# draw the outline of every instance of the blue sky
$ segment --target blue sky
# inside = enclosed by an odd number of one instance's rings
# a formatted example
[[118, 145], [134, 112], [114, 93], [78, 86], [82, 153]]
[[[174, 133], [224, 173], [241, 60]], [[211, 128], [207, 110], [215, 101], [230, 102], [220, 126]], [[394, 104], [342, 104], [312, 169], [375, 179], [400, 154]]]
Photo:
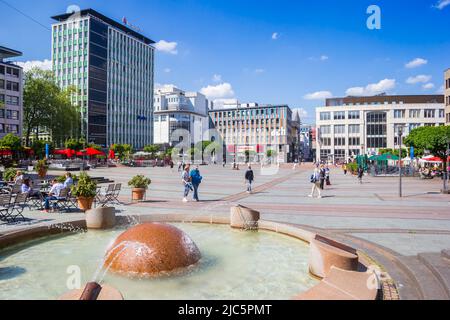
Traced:
[[[326, 96], [344, 96], [348, 94], [374, 94], [384, 91], [395, 94], [433, 94], [439, 91], [443, 83], [443, 70], [450, 67], [450, 0], [346, 0], [298, 1], [274, 0], [189, 0], [65, 1], [43, 0], [38, 2], [29, 0], [4, 0], [46, 26], [51, 24], [50, 16], [65, 12], [69, 5], [75, 4], [82, 8], [93, 8], [119, 21], [126, 15], [129, 22], [141, 28], [144, 34], [158, 42], [155, 79], [158, 84], [173, 84], [183, 89], [207, 93], [212, 98], [237, 98], [242, 102], [288, 104], [293, 108], [303, 108], [304, 122], [313, 122], [314, 108], [323, 104]], [[42, 61], [50, 58], [50, 31], [30, 20], [4, 4], [1, 0], [0, 7], [2, 18], [0, 29], [0, 44], [23, 51], [22, 61]], [[366, 25], [368, 5], [377, 4], [381, 9], [382, 30], [369, 30]]]

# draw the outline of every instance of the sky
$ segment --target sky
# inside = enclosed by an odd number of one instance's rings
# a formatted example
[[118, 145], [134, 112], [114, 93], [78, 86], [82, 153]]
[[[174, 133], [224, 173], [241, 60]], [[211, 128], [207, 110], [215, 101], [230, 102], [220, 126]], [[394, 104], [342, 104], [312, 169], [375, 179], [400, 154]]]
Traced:
[[[120, 22], [125, 16], [129, 23], [140, 28], [142, 33], [156, 42], [155, 81], [158, 85], [171, 84], [188, 91], [200, 91], [213, 100], [235, 98], [242, 102], [257, 102], [261, 104], [287, 104], [293, 109], [299, 109], [304, 123], [314, 123], [315, 108], [324, 105], [324, 98], [350, 95], [399, 94], [431, 94], [442, 93], [444, 80], [443, 71], [450, 67], [450, 0], [310, 0], [129, 0], [125, 1], [105, 0], [75, 1], [55, 0], [0, 0], [0, 44], [24, 52], [20, 60], [26, 68], [36, 65], [49, 69], [51, 53], [51, 16], [64, 13], [70, 5], [76, 5], [82, 9], [92, 8]], [[367, 23], [373, 12], [367, 13], [370, 5], [377, 5], [380, 10], [380, 29], [369, 29]]]

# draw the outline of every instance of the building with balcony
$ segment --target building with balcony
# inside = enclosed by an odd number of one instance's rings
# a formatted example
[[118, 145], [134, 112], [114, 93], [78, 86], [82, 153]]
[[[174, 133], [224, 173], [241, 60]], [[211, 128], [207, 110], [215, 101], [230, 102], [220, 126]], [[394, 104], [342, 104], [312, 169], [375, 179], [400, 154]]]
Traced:
[[389, 148], [399, 148], [398, 132], [400, 127], [406, 136], [415, 128], [423, 126], [434, 126], [445, 125], [444, 95], [426, 95], [394, 96], [380, 95], [369, 97], [352, 97], [327, 99], [325, 107], [316, 108], [317, 142], [317, 149], [316, 160], [323, 161], [344, 162], [355, 156], [362, 154], [373, 155], [378, 153], [380, 149]]
[[153, 143], [153, 101], [154, 79], [154, 41], [146, 37], [124, 24], [119, 23], [91, 9], [87, 9], [73, 14], [64, 14], [52, 17], [57, 22], [52, 25], [52, 55], [53, 71], [58, 84], [61, 88], [74, 87], [78, 90], [72, 97], [72, 103], [80, 108], [82, 136], [89, 141], [105, 147], [115, 144], [130, 144], [138, 149]]
[[246, 157], [246, 152], [252, 154], [251, 161], [260, 161], [264, 159], [269, 149], [275, 152], [279, 163], [292, 162], [299, 158], [300, 130], [301, 123], [298, 115], [293, 117], [293, 113], [288, 105], [260, 105], [257, 103], [252, 103], [242, 104], [237, 101], [229, 101], [209, 111], [210, 118], [212, 123], [220, 137], [226, 147], [228, 156], [235, 157], [237, 161], [244, 161]]
[[21, 52], [15, 50], [0, 46], [0, 138], [3, 138], [5, 135], [10, 133], [22, 138], [23, 114], [23, 72], [22, 68], [7, 60], [11, 58], [22, 56]]
[[154, 143], [162, 145], [175, 146], [184, 142], [187, 148], [205, 140], [209, 140], [209, 119], [208, 115], [209, 107], [209, 101], [205, 96], [197, 92], [186, 92], [170, 85], [156, 90], [154, 97]]

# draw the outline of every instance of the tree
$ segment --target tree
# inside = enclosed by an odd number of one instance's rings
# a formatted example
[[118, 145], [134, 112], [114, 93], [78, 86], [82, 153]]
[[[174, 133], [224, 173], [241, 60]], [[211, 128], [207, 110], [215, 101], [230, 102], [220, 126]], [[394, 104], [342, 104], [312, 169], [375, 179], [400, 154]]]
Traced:
[[[447, 152], [449, 148], [450, 140], [450, 126], [440, 126], [436, 127], [421, 127], [413, 130], [405, 140], [404, 143], [408, 146], [412, 146], [418, 149], [422, 149], [428, 151], [435, 156], [440, 158], [443, 160], [445, 176], [448, 174], [447, 169], [447, 164], [448, 156]], [[444, 190], [446, 190], [446, 179], [444, 179]]]
[[67, 140], [66, 140], [64, 144], [66, 148], [66, 149], [70, 149], [76, 151], [80, 151], [84, 149], [85, 144], [85, 140], [83, 139], [77, 139], [71, 138]]
[[51, 151], [53, 148], [52, 144], [46, 141], [38, 140], [36, 140], [32, 143], [31, 148], [33, 150], [34, 154], [38, 159], [42, 159], [46, 156], [46, 152], [45, 148], [46, 144], [49, 144], [50, 148]]
[[80, 117], [78, 110], [70, 104], [70, 95], [74, 93], [74, 88], [69, 88], [63, 92], [56, 84], [51, 71], [45, 71], [38, 68], [34, 68], [25, 74], [24, 97], [24, 115], [23, 119], [25, 131], [25, 142], [28, 147], [30, 144], [30, 137], [34, 132], [37, 141], [40, 131], [44, 128], [49, 131], [52, 138], [57, 144], [61, 144], [69, 137], [79, 137]]
[[20, 138], [15, 135], [11, 134], [6, 134], [0, 141], [0, 147], [11, 150], [11, 151], [16, 152], [20, 151], [23, 149], [22, 146], [22, 142]]
[[155, 154], [159, 152], [160, 152], [161, 149], [160, 146], [156, 145], [149, 145], [144, 147], [144, 152], [150, 153], [153, 156], [157, 155]]

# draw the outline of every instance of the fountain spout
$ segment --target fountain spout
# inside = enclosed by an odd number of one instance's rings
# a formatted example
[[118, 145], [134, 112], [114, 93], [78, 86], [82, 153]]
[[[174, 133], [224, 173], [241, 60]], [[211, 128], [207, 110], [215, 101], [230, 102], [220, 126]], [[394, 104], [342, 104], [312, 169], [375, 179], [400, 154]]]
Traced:
[[91, 282], [86, 285], [84, 290], [79, 300], [82, 301], [94, 301], [98, 300], [99, 295], [103, 288], [98, 283], [94, 282]]

